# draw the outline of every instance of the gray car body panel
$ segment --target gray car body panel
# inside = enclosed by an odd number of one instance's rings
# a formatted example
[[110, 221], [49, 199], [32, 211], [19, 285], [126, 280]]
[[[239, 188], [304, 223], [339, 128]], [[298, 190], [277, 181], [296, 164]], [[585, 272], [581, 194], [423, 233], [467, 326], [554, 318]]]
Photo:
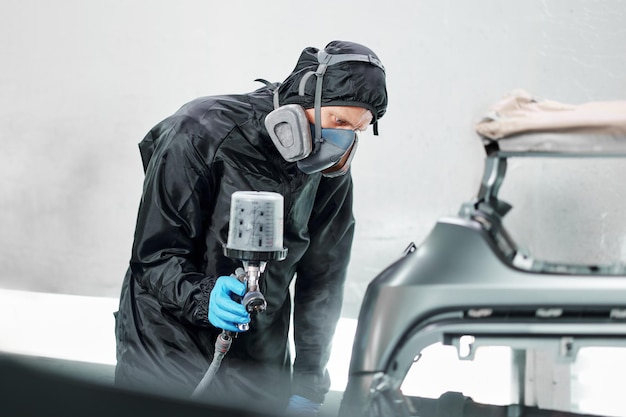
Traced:
[[[462, 205], [458, 217], [441, 218], [421, 245], [409, 247], [404, 255], [384, 270], [369, 284], [362, 304], [352, 351], [348, 382], [342, 402], [340, 416], [406, 415], [392, 411], [402, 403], [394, 393], [385, 412], [374, 402], [386, 393], [398, 390], [415, 357], [425, 347], [435, 342], [456, 345], [463, 334], [477, 335], [477, 343], [503, 341], [510, 346], [532, 346], [537, 343], [550, 344], [563, 361], [576, 354], [578, 347], [586, 345], [626, 345], [626, 270], [624, 265], [572, 265], [538, 261], [522, 253], [513, 243], [501, 222], [511, 206], [497, 197], [506, 173], [507, 159], [513, 157], [626, 157], [626, 114], [618, 110], [626, 107], [626, 102], [597, 103], [579, 106], [564, 106], [559, 103], [537, 100], [524, 93], [507, 98], [495, 108], [494, 116], [485, 119], [484, 130], [495, 133], [494, 137], [481, 136], [486, 153], [484, 173], [476, 199]], [[598, 121], [609, 109], [616, 115], [606, 126]], [[510, 138], [503, 137], [502, 131], [510, 131]]]

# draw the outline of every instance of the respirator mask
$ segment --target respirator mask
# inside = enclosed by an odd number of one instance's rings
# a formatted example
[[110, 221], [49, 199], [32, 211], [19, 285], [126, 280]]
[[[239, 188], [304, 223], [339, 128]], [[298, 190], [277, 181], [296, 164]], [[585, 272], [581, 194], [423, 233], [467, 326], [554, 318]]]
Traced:
[[[266, 118], [265, 123], [271, 138], [283, 158], [289, 162], [296, 162], [299, 169], [308, 175], [319, 172], [328, 177], [333, 177], [344, 175], [348, 170], [357, 147], [358, 138], [356, 132], [347, 129], [325, 128], [310, 124], [302, 107], [296, 104], [288, 104], [280, 107], [269, 114]], [[315, 131], [319, 128], [319, 132]]]
[[265, 125], [271, 139], [283, 158], [289, 162], [296, 162], [299, 169], [308, 174], [320, 172], [327, 177], [337, 177], [347, 173], [356, 150], [358, 141], [357, 133], [352, 130], [321, 127], [322, 80], [328, 66], [347, 61], [356, 61], [365, 62], [378, 66], [384, 70], [379, 60], [371, 55], [355, 54], [329, 54], [324, 51], [319, 51], [317, 57], [319, 64], [317, 70], [306, 73], [301, 80], [299, 87], [299, 95], [304, 96], [305, 85], [311, 76], [316, 76], [316, 85], [314, 102], [315, 118], [315, 125], [309, 123], [304, 108], [297, 104], [279, 105], [279, 87], [274, 90], [274, 110], [265, 117]]

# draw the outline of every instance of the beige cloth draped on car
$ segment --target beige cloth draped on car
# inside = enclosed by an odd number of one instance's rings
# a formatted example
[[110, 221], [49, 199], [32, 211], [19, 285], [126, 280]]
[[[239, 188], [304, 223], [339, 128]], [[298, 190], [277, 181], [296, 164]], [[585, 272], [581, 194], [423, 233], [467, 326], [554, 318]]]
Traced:
[[599, 101], [575, 105], [534, 97], [523, 89], [517, 89], [507, 95], [492, 107], [490, 112], [476, 125], [476, 130], [486, 144], [497, 140], [500, 151], [523, 152], [540, 152], [598, 154], [626, 153], [626, 101]]

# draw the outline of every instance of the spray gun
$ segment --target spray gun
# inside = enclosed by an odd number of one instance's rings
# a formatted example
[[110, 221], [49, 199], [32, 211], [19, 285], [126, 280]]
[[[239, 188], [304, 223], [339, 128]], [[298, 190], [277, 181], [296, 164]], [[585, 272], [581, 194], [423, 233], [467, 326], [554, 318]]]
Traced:
[[[232, 194], [231, 201], [230, 221], [227, 244], [223, 247], [224, 255], [230, 258], [240, 260], [243, 264], [245, 275], [243, 275], [247, 289], [242, 301], [247, 311], [251, 313], [264, 311], [266, 307], [266, 301], [260, 290], [260, 278], [268, 261], [285, 259], [288, 250], [283, 247], [283, 199], [282, 195], [270, 192], [239, 191]], [[240, 330], [244, 331], [248, 330], [247, 325], [239, 325]]]
[[[270, 192], [246, 191], [237, 191], [232, 194], [231, 199], [230, 219], [227, 243], [223, 245], [223, 252], [225, 256], [242, 262], [243, 268], [237, 268], [234, 275], [246, 285], [246, 291], [241, 302], [250, 314], [261, 312], [266, 309], [267, 303], [260, 289], [260, 280], [268, 261], [279, 261], [285, 259], [287, 254], [287, 249], [283, 247], [283, 198], [281, 194]], [[237, 334], [223, 330], [216, 340], [214, 358], [209, 368], [191, 396], [196, 398], [205, 390], [213, 379], [221, 363], [222, 359], [229, 349], [233, 339]], [[241, 324], [237, 327], [242, 331], [248, 331], [249, 324]]]

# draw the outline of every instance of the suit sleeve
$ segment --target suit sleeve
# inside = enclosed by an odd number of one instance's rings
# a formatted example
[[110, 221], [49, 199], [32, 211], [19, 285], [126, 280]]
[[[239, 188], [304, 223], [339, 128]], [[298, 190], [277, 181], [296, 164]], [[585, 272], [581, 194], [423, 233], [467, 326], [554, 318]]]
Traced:
[[145, 161], [146, 173], [142, 198], [139, 209], [130, 264], [133, 276], [144, 290], [157, 299], [161, 305], [180, 320], [199, 325], [209, 326], [207, 317], [208, 297], [214, 282], [212, 278], [205, 277], [201, 270], [205, 229], [212, 191], [209, 169], [194, 147], [194, 139], [198, 137], [192, 132], [179, 132], [174, 124], [167, 129], [155, 130], [148, 135], [155, 143], [149, 162]]
[[341, 177], [321, 179], [309, 227], [310, 245], [298, 267], [295, 289], [294, 324], [294, 336], [296, 355], [293, 374], [293, 393], [321, 403], [330, 387], [330, 380], [326, 367], [330, 354], [332, 340], [340, 314], [343, 300], [343, 292], [354, 232], [354, 219], [352, 209], [352, 180], [350, 174]]

